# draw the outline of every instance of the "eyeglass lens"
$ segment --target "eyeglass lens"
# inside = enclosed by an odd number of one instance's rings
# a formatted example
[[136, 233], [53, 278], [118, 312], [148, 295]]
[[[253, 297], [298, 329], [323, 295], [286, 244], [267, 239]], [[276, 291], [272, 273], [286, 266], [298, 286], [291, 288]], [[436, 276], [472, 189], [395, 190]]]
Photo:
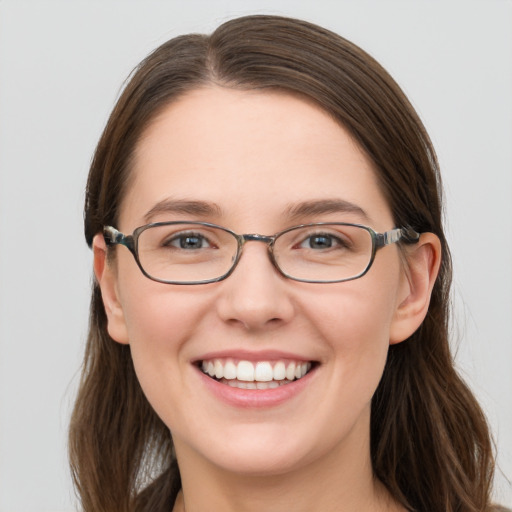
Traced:
[[[190, 223], [150, 226], [139, 234], [138, 243], [138, 255], [140, 264], [148, 275], [159, 280], [174, 282], [197, 282], [217, 279], [228, 273], [236, 261], [239, 248], [237, 237], [230, 232], [221, 228]], [[330, 224], [329, 225], [297, 227], [283, 232], [276, 238], [272, 251], [275, 262], [284, 274], [294, 279], [317, 281], [335, 281], [353, 278], [364, 272], [369, 264], [372, 256], [372, 237], [369, 231], [363, 227], [350, 225]]]

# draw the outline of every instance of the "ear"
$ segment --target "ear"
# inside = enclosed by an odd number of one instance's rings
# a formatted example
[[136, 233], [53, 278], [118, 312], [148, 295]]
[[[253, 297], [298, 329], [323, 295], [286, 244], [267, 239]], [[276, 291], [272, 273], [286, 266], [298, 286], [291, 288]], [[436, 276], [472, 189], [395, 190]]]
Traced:
[[439, 238], [432, 233], [423, 233], [417, 243], [406, 248], [403, 278], [398, 305], [392, 323], [390, 333], [390, 344], [395, 344], [403, 341], [410, 337], [420, 326], [427, 314], [432, 290], [439, 271], [441, 260], [441, 244]]
[[107, 249], [103, 234], [96, 234], [93, 240], [94, 270], [96, 279], [100, 287], [103, 301], [108, 323], [108, 334], [116, 341], [123, 344], [129, 344], [128, 337], [124, 314], [119, 297], [115, 264], [107, 258]]

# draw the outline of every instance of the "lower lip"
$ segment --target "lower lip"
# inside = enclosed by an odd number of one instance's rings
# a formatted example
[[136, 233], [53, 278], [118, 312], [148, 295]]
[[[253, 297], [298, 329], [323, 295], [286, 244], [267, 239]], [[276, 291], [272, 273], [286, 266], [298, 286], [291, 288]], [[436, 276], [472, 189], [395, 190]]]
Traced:
[[308, 386], [315, 372], [315, 368], [303, 377], [290, 383], [282, 385], [276, 388], [272, 388], [260, 390], [248, 389], [239, 389], [219, 382], [205, 374], [198, 368], [197, 370], [201, 377], [202, 381], [209, 391], [219, 399], [231, 406], [243, 408], [267, 408], [279, 406], [298, 395]]

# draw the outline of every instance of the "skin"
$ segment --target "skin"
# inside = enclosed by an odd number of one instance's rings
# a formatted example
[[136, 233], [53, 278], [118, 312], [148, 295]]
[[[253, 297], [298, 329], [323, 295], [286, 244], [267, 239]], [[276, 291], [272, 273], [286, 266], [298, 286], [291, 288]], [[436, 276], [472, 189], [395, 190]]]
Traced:
[[[425, 316], [440, 257], [439, 239], [427, 232], [415, 246], [406, 248], [406, 267], [395, 244], [379, 251], [368, 274], [357, 280], [332, 284], [299, 283], [282, 277], [271, 264], [264, 243], [247, 243], [236, 271], [223, 282], [194, 286], [161, 285], [144, 277], [128, 250], [118, 246], [115, 260], [107, 261], [103, 236], [94, 238], [95, 272], [102, 289], [110, 336], [119, 343], [130, 343], [137, 376], [150, 403], [172, 432], [183, 482], [183, 489], [174, 510], [198, 511], [286, 511], [350, 511], [401, 510], [372, 476], [369, 449], [370, 402], [384, 369], [389, 344], [402, 342], [416, 330]], [[152, 123], [138, 144], [132, 179], [122, 206], [118, 229], [127, 234], [147, 222], [146, 213], [167, 198], [213, 202], [221, 208], [211, 213], [157, 213], [150, 221], [195, 220], [212, 222], [242, 233], [272, 234], [300, 222], [339, 221], [363, 223], [382, 233], [395, 227], [389, 208], [377, 182], [373, 165], [344, 129], [313, 103], [284, 93], [243, 91], [213, 87], [191, 91], [167, 107]], [[226, 404], [210, 392], [194, 362], [213, 351], [256, 355], [278, 350], [318, 364], [303, 389], [275, 407], [242, 407]], [[287, 208], [300, 202], [342, 198], [360, 207], [366, 213], [344, 212], [309, 215], [291, 220], [286, 214]]]

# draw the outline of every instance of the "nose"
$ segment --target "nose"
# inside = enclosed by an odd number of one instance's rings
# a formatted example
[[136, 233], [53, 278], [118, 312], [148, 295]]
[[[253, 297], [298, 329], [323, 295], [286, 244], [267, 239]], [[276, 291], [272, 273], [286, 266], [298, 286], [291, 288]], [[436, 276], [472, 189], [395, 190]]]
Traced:
[[294, 307], [290, 292], [291, 281], [283, 277], [270, 261], [267, 244], [250, 242], [244, 245], [243, 253], [233, 273], [225, 280], [219, 283], [219, 296], [216, 302], [217, 311], [222, 320], [229, 323], [238, 325], [252, 331], [270, 329], [289, 322], [294, 314]]

